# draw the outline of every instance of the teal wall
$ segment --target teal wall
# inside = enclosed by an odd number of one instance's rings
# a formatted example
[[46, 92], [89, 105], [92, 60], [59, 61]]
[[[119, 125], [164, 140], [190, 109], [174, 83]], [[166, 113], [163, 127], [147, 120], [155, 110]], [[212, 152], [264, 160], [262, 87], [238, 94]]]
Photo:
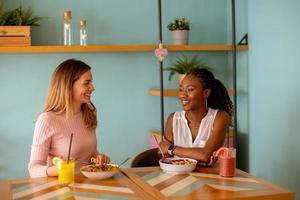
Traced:
[[300, 108], [299, 104], [300, 100], [300, 85], [299, 76], [300, 72], [299, 63], [300, 48], [299, 44], [300, 26], [300, 1], [296, 0], [289, 0], [285, 1], [277, 0], [248, 0], [249, 32], [249, 87], [249, 128], [250, 132], [249, 153], [250, 172], [253, 174], [295, 191], [299, 200], [300, 184], [300, 158], [299, 154], [300, 150], [299, 117]]
[[[0, 104], [0, 179], [27, 177], [27, 165], [29, 158], [35, 119], [42, 110], [50, 77], [55, 67], [64, 60], [70, 58], [82, 59], [91, 66], [96, 90], [93, 95], [93, 101], [98, 108], [99, 120], [99, 125], [97, 129], [98, 145], [99, 150], [110, 155], [113, 162], [117, 163], [128, 156], [132, 157], [148, 147], [148, 131], [160, 129], [160, 109], [159, 98], [148, 95], [148, 89], [159, 88], [159, 65], [152, 52], [139, 52], [121, 53], [67, 53], [35, 54], [0, 54], [0, 89], [1, 93]], [[62, 39], [61, 28], [63, 10], [68, 9], [73, 10], [73, 17], [75, 41], [78, 45], [78, 23], [81, 18], [87, 19], [88, 28], [89, 44], [156, 44], [158, 40], [157, 7], [157, 0], [128, 0], [124, 1], [110, 0], [92, 0], [88, 1], [76, 0], [23, 0], [23, 7], [30, 5], [36, 15], [48, 17], [43, 20], [40, 27], [33, 27], [32, 34], [33, 45], [60, 45]], [[180, 0], [165, 0], [163, 4], [163, 35], [165, 43], [171, 43], [170, 35], [166, 28], [167, 22], [176, 17], [185, 17], [191, 20], [192, 24], [190, 39], [190, 44], [226, 44], [228, 39], [227, 8], [227, 1], [211, 0], [190, 0], [184, 3]], [[205, 63], [213, 69], [216, 77], [220, 79], [227, 85], [231, 83], [232, 76], [228, 62], [228, 56], [226, 52], [210, 53], [198, 53]], [[165, 98], [165, 115], [180, 108], [177, 98]], [[169, 73], [165, 72], [165, 88], [176, 88], [178, 83], [176, 77], [170, 82], [166, 79]], [[19, 0], [7, 0], [3, 3], [8, 7], [13, 8], [19, 5]], [[171, 52], [166, 60], [165, 67], [180, 53]], [[197, 53], [192, 51], [191, 56]]]
[[[96, 90], [93, 96], [93, 101], [99, 109], [99, 126], [96, 131], [99, 141], [98, 148], [111, 156], [113, 162], [120, 162], [124, 157], [131, 156], [147, 148], [149, 130], [160, 130], [159, 98], [147, 95], [148, 88], [159, 88], [158, 62], [151, 52], [134, 52], [130, 53], [106, 53], [0, 54], [0, 89], [1, 93], [0, 104], [0, 179], [26, 177], [34, 124], [34, 120], [43, 107], [49, 80], [53, 70], [59, 63], [68, 58], [81, 59], [92, 66]], [[238, 107], [238, 166], [246, 171], [280, 185], [298, 193], [300, 192], [300, 157], [296, 155], [300, 150], [298, 142], [300, 137], [297, 125], [300, 83], [297, 76], [299, 72], [298, 61], [300, 50], [298, 43], [300, 30], [300, 2], [296, 0], [281, 1], [277, 0], [240, 0], [236, 2], [237, 12], [237, 41], [246, 33], [249, 33], [249, 52], [238, 52], [237, 73], [238, 89], [237, 93]], [[62, 12], [66, 9], [72, 10], [75, 35], [75, 41], [78, 45], [78, 23], [81, 18], [87, 19], [88, 27], [89, 44], [157, 44], [157, 1], [133, 0], [122, 1], [110, 0], [75, 1], [59, 0], [23, 0], [24, 6], [30, 5], [36, 15], [49, 17], [41, 22], [41, 27], [34, 27], [32, 34], [33, 45], [60, 45], [62, 39], [61, 34]], [[190, 38], [190, 44], [217, 44], [231, 42], [230, 1], [208, 0], [191, 0], [183, 4], [180, 0], [164, 0], [163, 5], [163, 35], [165, 43], [170, 43], [171, 39], [166, 27], [167, 22], [177, 16], [185, 16], [193, 22]], [[227, 85], [232, 83], [231, 68], [231, 55], [223, 52], [215, 53], [203, 53], [198, 53], [213, 70], [217, 77]], [[180, 108], [177, 98], [165, 98], [165, 115]], [[177, 88], [176, 77], [170, 83], [165, 72], [165, 88]], [[15, 0], [5, 0], [5, 5], [12, 8], [20, 3]], [[173, 52], [166, 59], [165, 66], [172, 62], [178, 54]]]
[[[249, 84], [248, 71], [248, 51], [242, 51], [237, 53], [237, 103], [237, 109], [238, 129], [237, 140], [238, 158], [238, 162], [237, 164], [239, 168], [249, 172], [249, 97], [248, 88]], [[248, 0], [240, 0], [236, 2], [236, 29], [237, 41], [238, 43], [242, 37], [248, 32], [248, 8], [247, 4]]]

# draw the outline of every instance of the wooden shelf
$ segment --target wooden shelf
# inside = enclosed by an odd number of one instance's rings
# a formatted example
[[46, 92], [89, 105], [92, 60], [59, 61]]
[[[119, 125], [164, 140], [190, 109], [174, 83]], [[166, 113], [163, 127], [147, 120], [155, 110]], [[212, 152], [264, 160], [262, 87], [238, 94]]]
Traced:
[[[0, 46], [0, 53], [71, 53], [94, 52], [151, 52], [155, 50], [159, 45], [91, 45], [89, 46], [38, 46], [16, 47], [8, 47]], [[170, 51], [226, 51], [232, 51], [232, 45], [163, 45]], [[243, 51], [248, 49], [248, 45], [240, 45], [236, 47], [239, 51]]]
[[[165, 45], [164, 47], [168, 49], [170, 51], [231, 51], [232, 49], [232, 45]], [[238, 51], [243, 51], [248, 50], [248, 45], [238, 45], [237, 48]]]
[[[178, 97], [179, 93], [178, 89], [167, 89], [165, 90], [164, 91], [164, 96], [169, 97]], [[151, 95], [154, 96], [160, 96], [160, 90], [158, 89], [151, 89], [147, 92]], [[233, 96], [234, 94], [234, 90], [231, 88], [230, 88], [227, 90], [229, 94], [229, 96]]]

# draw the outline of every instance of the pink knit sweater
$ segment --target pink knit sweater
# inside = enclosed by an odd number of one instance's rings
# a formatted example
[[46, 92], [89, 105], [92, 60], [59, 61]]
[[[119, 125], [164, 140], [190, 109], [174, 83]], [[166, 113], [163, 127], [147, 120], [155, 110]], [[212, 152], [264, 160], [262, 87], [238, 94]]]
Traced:
[[66, 159], [68, 154], [68, 150], [71, 134], [73, 132], [73, 138], [71, 151], [70, 156], [71, 158], [75, 159], [75, 173], [79, 173], [80, 167], [85, 164], [81, 162], [88, 162], [91, 157], [98, 155], [97, 148], [97, 142], [96, 137], [95, 130], [90, 130], [85, 127], [81, 113], [75, 115], [71, 117], [67, 118], [65, 114], [56, 114], [52, 112], [45, 112], [40, 115], [37, 120], [35, 126], [33, 141], [31, 149], [31, 154], [30, 161], [28, 165], [28, 169], [31, 177], [42, 177], [47, 176], [46, 171], [49, 166], [52, 166], [52, 158], [56, 156], [61, 156]]

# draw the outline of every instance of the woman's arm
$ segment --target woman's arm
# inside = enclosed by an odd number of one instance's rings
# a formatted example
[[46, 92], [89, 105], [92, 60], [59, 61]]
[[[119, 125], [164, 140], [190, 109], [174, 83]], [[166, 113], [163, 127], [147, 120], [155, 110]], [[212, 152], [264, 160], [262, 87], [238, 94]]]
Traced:
[[186, 157], [195, 159], [199, 161], [206, 162], [204, 163], [209, 162], [213, 152], [217, 150], [217, 149], [221, 147], [224, 141], [227, 129], [230, 123], [230, 117], [227, 113], [223, 111], [219, 111], [217, 114], [214, 122], [213, 131], [210, 136], [204, 148], [185, 148], [176, 146], [173, 152], [176, 155], [180, 157]]
[[160, 146], [163, 152], [167, 157], [168, 155], [168, 151], [167, 153], [169, 146], [170, 148], [170, 145], [174, 143], [173, 138], [173, 123], [174, 113], [171, 113], [168, 118], [166, 124], [165, 134], [164, 137], [163, 142], [160, 143]]
[[28, 165], [28, 169], [29, 171], [30, 177], [38, 177], [53, 176], [57, 176], [58, 172], [56, 166], [49, 167], [47, 164], [47, 160], [50, 147], [51, 143], [51, 138], [50, 129], [47, 122], [47, 118], [45, 115], [41, 114], [36, 121], [34, 133], [33, 140], [31, 148], [31, 152], [30, 161]]

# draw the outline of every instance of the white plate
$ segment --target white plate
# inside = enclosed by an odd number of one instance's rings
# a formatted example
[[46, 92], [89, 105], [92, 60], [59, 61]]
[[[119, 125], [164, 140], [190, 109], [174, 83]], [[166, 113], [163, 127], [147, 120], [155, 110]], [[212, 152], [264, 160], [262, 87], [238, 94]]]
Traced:
[[182, 174], [191, 172], [192, 171], [196, 168], [197, 162], [198, 161], [193, 159], [187, 158], [168, 158], [166, 159], [173, 160], [183, 160], [181, 159], [187, 160], [191, 162], [190, 164], [179, 165], [173, 164], [169, 164], [162, 162], [162, 158], [161, 160], [159, 160], [160, 167], [164, 172], [173, 173], [178, 173]]
[[[94, 179], [94, 180], [98, 179], [98, 180], [102, 179], [106, 179], [111, 177], [117, 173], [118, 171], [118, 169], [114, 170], [115, 171], [101, 172], [91, 172], [83, 171], [83, 169], [84, 169], [90, 166], [91, 165], [87, 165], [82, 167], [81, 166], [80, 170], [82, 174], [86, 177], [90, 179]], [[118, 167], [118, 165], [111, 164], [107, 164], [115, 167]]]

